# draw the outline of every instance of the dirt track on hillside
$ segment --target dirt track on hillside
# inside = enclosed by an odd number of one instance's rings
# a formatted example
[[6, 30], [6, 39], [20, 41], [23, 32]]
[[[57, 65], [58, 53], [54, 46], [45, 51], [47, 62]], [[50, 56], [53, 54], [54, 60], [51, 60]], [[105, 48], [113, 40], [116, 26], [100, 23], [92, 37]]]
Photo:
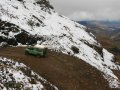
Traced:
[[24, 53], [25, 47], [9, 47], [7, 48], [1, 48], [0, 51], [0, 56], [1, 56], [16, 60], [17, 61], [22, 62], [28, 66], [33, 70], [49, 81], [53, 84], [57, 86], [59, 89], [60, 90], [111, 90], [108, 85], [108, 82], [103, 78], [102, 73], [101, 73], [96, 69], [83, 61], [71, 56], [66, 55], [59, 53], [58, 53], [51, 51], [50, 50], [47, 58], [41, 58], [33, 56], [25, 55]]

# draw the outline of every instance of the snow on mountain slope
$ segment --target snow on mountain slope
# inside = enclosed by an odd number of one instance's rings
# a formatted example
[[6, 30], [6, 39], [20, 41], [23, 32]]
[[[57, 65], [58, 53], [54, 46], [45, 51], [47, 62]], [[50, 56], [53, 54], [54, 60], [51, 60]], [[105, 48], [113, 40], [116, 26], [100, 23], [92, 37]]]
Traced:
[[[109, 83], [111, 88], [120, 88], [120, 82], [118, 78], [116, 77], [112, 71], [112, 69], [119, 70], [120, 66], [114, 61], [114, 55], [110, 53], [106, 50], [102, 48], [100, 44], [96, 41], [95, 37], [90, 33], [86, 32], [86, 27], [83, 26], [73, 21], [72, 21], [66, 17], [60, 15], [55, 12], [49, 2], [50, 1], [44, 0], [4, 0], [0, 1], [0, 33], [1, 37], [0, 38], [1, 44], [5, 43], [11, 45], [15, 45], [28, 44], [26, 45], [33, 44], [44, 44], [50, 46], [51, 49], [68, 54], [73, 55], [83, 60], [91, 65], [95, 67], [99, 70], [105, 74], [103, 76], [107, 79]], [[75, 53], [75, 51], [71, 49], [73, 48], [72, 47], [79, 49], [79, 53]]]
[[50, 90], [58, 90], [55, 86], [51, 84], [47, 81], [38, 75], [25, 65], [21, 63], [15, 62], [9, 59], [0, 57], [0, 90], [45, 90], [49, 87]]

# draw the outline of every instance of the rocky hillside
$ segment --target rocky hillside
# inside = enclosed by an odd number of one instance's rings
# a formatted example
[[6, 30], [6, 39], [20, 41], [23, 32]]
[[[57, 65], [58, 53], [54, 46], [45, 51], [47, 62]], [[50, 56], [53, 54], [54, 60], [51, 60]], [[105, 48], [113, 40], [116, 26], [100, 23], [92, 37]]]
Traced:
[[31, 45], [40, 44], [47, 45], [53, 50], [64, 53], [65, 54], [74, 55], [74, 56], [79, 58], [93, 66], [103, 73], [103, 77], [108, 81], [111, 88], [120, 88], [120, 82], [116, 75], [114, 74], [112, 70], [119, 70], [120, 66], [115, 62], [114, 55], [110, 53], [105, 49], [101, 47], [101, 46], [96, 40], [93, 34], [91, 33], [86, 32], [86, 27], [83, 26], [73, 21], [72, 21], [66, 17], [62, 16], [55, 12], [53, 8], [50, 4], [48, 0], [3, 0], [1, 1], [0, 2], [0, 40], [1, 46], [5, 46], [9, 45], [14, 46], [27, 45]]

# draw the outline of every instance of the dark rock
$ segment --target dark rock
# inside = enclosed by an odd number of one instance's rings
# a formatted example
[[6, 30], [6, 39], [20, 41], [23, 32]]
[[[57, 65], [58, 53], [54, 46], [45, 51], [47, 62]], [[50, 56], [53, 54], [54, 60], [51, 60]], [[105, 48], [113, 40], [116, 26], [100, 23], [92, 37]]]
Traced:
[[7, 41], [6, 40], [6, 38], [2, 36], [0, 36], [0, 43], [3, 42]]
[[9, 45], [13, 45], [14, 46], [18, 45], [17, 41], [13, 38], [9, 39], [7, 41], [8, 46]]
[[18, 42], [24, 45], [27, 43], [29, 37], [27, 33], [23, 32], [19, 34], [15, 36], [15, 37], [17, 41]]
[[78, 54], [79, 52], [79, 48], [75, 47], [77, 46], [72, 46], [71, 49], [75, 54]]
[[29, 44], [27, 45], [32, 45], [37, 43], [37, 41], [35, 37], [31, 35], [27, 34], [29, 33], [23, 32], [15, 36], [16, 39], [18, 43], [20, 43], [24, 45]]

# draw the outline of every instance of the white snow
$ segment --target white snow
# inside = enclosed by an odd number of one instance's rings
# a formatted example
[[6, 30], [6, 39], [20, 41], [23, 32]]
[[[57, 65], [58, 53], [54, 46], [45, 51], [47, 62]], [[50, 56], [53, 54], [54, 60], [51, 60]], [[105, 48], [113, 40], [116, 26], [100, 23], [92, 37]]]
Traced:
[[[71, 49], [72, 46], [76, 46], [81, 51], [77, 54], [75, 54], [75, 56], [83, 60], [93, 66], [105, 74], [103, 76], [107, 79], [109, 83], [111, 88], [120, 88], [120, 82], [118, 78], [114, 74], [112, 70], [112, 69], [119, 70], [120, 68], [115, 62], [113, 62], [114, 55], [108, 52], [107, 50], [103, 49], [103, 56], [97, 52], [94, 48], [90, 47], [90, 45], [98, 47], [98, 48], [102, 46], [95, 40], [95, 39], [93, 34], [89, 33], [86, 32], [86, 27], [83, 26], [75, 22], [70, 20], [69, 18], [62, 16], [61, 16], [53, 10], [51, 8], [48, 12], [48, 9], [46, 12], [42, 10], [40, 6], [36, 4], [34, 4], [36, 0], [22, 0], [25, 2], [20, 2], [17, 0], [1, 0], [0, 3], [0, 19], [4, 21], [7, 21], [16, 25], [30, 33], [30, 34], [44, 37], [45, 41], [41, 44], [50, 46], [51, 49], [68, 54], [68, 52], [72, 55], [74, 54], [72, 50]], [[35, 25], [39, 22], [40, 26]], [[13, 35], [13, 33], [10, 33], [9, 36]], [[31, 23], [32, 21], [32, 26], [28, 23]], [[42, 42], [40, 41], [38, 41], [38, 44]]]
[[46, 48], [46, 46], [44, 45], [37, 45], [39, 44], [35, 45], [34, 47], [39, 48]]
[[[32, 90], [41, 90], [45, 89], [44, 86], [45, 85], [42, 85], [41, 81], [45, 83], [49, 83], [50, 87], [52, 87], [55, 89], [53, 90], [58, 90], [57, 87], [51, 84], [40, 76], [34, 72], [32, 70], [22, 63], [15, 62], [12, 60], [5, 58], [0, 57], [0, 90], [18, 90], [16, 89], [23, 90], [29, 89]], [[29, 82], [33, 79], [34, 79], [36, 83], [33, 83]], [[28, 74], [27, 74], [28, 72], [32, 72]], [[18, 85], [20, 86], [17, 86]]]
[[105, 62], [107, 65], [108, 66], [112, 69], [116, 69], [120, 67], [118, 66], [117, 68], [114, 61], [114, 56], [111, 52], [110, 54], [106, 49], [103, 49], [103, 54]]

